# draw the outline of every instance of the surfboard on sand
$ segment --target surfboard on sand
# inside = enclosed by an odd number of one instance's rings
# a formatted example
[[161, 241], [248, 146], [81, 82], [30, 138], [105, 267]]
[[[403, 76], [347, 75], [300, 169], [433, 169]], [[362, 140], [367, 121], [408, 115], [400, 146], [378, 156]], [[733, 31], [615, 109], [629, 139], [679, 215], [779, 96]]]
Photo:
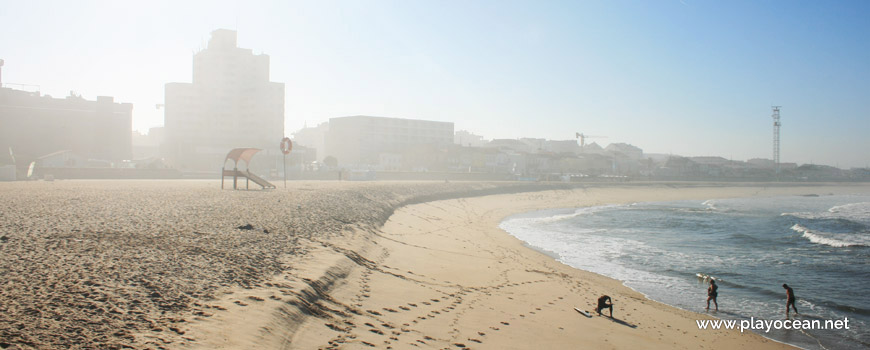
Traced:
[[575, 307], [574, 310], [582, 314], [587, 317], [591, 318], [593, 316], [588, 312]]

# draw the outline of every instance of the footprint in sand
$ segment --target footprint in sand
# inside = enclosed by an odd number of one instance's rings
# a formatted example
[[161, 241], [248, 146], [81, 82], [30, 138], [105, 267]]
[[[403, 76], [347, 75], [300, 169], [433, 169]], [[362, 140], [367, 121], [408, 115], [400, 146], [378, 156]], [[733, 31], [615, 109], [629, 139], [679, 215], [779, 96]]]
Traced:
[[325, 326], [335, 331], [347, 333], [348, 331], [348, 330], [339, 326], [335, 325], [331, 323], [326, 323]]

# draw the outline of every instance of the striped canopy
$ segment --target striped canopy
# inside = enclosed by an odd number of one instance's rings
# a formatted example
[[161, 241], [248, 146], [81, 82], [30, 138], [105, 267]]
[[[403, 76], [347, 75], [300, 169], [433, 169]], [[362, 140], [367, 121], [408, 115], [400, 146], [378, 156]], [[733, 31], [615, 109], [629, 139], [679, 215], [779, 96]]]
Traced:
[[235, 148], [230, 151], [225, 158], [224, 165], [226, 164], [226, 160], [233, 160], [237, 169], [238, 160], [243, 160], [246, 164], [246, 168], [249, 164], [251, 159], [257, 152], [261, 151], [261, 149], [255, 148]]

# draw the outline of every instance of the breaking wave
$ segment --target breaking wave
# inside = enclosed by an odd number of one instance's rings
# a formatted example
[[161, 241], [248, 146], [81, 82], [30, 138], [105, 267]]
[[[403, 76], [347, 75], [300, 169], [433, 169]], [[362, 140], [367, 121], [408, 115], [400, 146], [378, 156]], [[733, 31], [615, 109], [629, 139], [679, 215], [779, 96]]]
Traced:
[[814, 243], [828, 245], [834, 247], [845, 247], [866, 246], [870, 246], [870, 240], [867, 235], [855, 233], [843, 234], [825, 232], [813, 231], [799, 224], [795, 224], [790, 228], [795, 231], [802, 233], [803, 237]]

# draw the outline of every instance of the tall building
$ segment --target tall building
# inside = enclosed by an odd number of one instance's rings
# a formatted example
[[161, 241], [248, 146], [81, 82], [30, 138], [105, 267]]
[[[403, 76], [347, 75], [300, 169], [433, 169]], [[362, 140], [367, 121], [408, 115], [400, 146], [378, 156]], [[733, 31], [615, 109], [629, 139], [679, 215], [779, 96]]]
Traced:
[[264, 149], [256, 158], [268, 158], [254, 162], [272, 169], [278, 164], [270, 159], [279, 153], [278, 146], [283, 136], [284, 124], [284, 84], [270, 81], [269, 56], [264, 54], [254, 55], [251, 49], [237, 48], [237, 32], [232, 30], [219, 29], [212, 32], [207, 48], [194, 55], [192, 83], [168, 83], [165, 87], [165, 97], [164, 122], [166, 138], [164, 152], [171, 165], [181, 170], [218, 172], [222, 161], [231, 148], [254, 147]]
[[90, 159], [115, 162], [131, 158], [132, 109], [133, 105], [129, 103], [115, 103], [112, 97], [100, 96], [94, 101], [87, 100], [73, 93], [68, 97], [61, 99], [34, 92], [0, 88], [0, 152], [10, 159], [1, 163], [11, 163], [13, 157], [19, 173], [24, 173], [29, 163], [42, 156], [60, 151], [70, 151], [85, 159]]
[[381, 154], [393, 154], [400, 153], [423, 146], [447, 146], [453, 144], [454, 134], [454, 124], [450, 122], [444, 122], [410, 119], [362, 116], [330, 118], [325, 142], [326, 156], [334, 156], [341, 166], [375, 165], [381, 163]]

